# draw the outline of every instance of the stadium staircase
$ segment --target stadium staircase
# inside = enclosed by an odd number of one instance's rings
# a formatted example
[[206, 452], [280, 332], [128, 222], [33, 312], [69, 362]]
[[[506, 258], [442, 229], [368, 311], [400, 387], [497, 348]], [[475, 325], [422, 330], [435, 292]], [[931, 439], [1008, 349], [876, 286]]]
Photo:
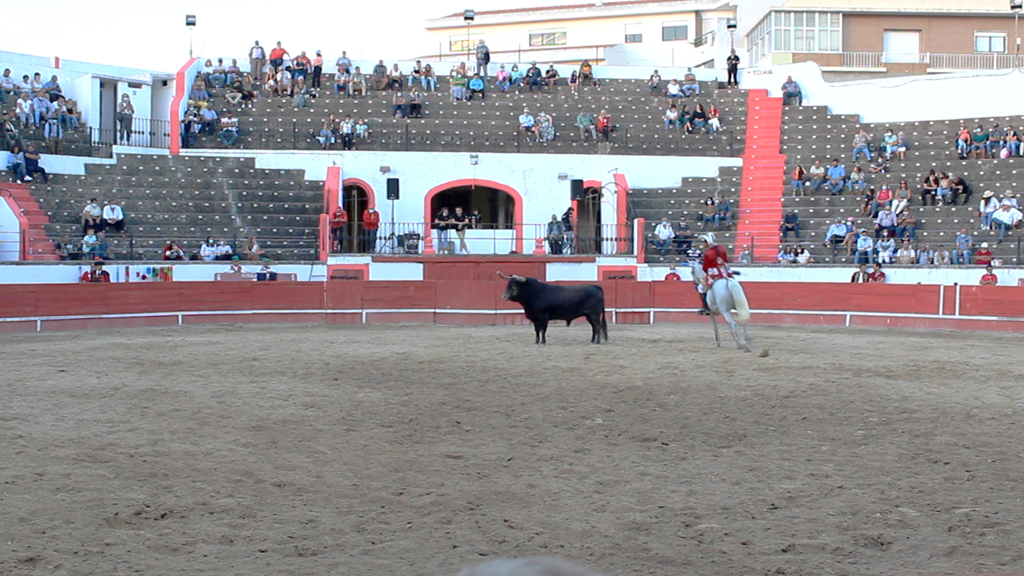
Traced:
[[[1017, 241], [1022, 231], [1014, 231], [1002, 245], [997, 245], [998, 231], [982, 230], [977, 213], [982, 193], [991, 189], [999, 198], [1007, 189], [1018, 195], [1018, 202], [1024, 204], [1020, 195], [1024, 190], [1024, 158], [959, 160], [953, 144], [961, 120], [946, 120], [897, 123], [862, 123], [857, 115], [831, 114], [826, 106], [788, 106], [783, 113], [782, 150], [786, 156], [787, 172], [779, 180], [785, 188], [784, 207], [795, 209], [799, 216], [803, 241], [817, 262], [852, 263], [854, 259], [842, 249], [833, 255], [832, 249], [822, 247], [828, 227], [838, 217], [844, 220], [852, 216], [857, 227], [874, 230], [873, 220], [861, 213], [862, 195], [845, 190], [842, 195], [832, 196], [823, 188], [817, 195], [808, 191], [806, 196], [794, 196], [787, 175], [798, 163], [807, 169], [818, 159], [825, 165], [835, 158], [851, 172], [852, 139], [863, 128], [870, 136], [875, 151], [887, 127], [904, 134], [909, 145], [905, 161], [892, 160], [888, 173], [872, 175], [868, 170], [868, 162], [860, 155], [858, 163], [866, 173], [866, 182], [878, 190], [884, 182], [894, 189], [905, 179], [913, 193], [910, 211], [917, 220], [917, 242], [935, 249], [939, 244], [950, 251], [961, 228], [966, 228], [973, 236], [976, 248], [981, 242], [988, 242], [995, 257], [1007, 264], [1024, 264]], [[974, 193], [968, 206], [922, 206], [919, 194], [922, 182], [930, 169], [962, 177]], [[979, 123], [987, 130], [993, 123], [1018, 128], [1024, 125], [1024, 116], [989, 118], [967, 118], [966, 125], [973, 130]]]
[[748, 244], [752, 249], [754, 263], [774, 262], [778, 251], [779, 227], [782, 217], [783, 178], [785, 169], [785, 158], [780, 152], [780, 143], [782, 120], [783, 99], [769, 97], [766, 90], [753, 90], [748, 93], [748, 121], [747, 144], [743, 158], [743, 171], [739, 214], [734, 251], [735, 258]]
[[13, 182], [0, 184], [0, 195], [10, 195], [14, 200], [28, 224], [28, 231], [24, 239], [29, 244], [25, 253], [28, 260], [36, 261], [59, 260], [53, 243], [46, 234], [46, 227], [49, 223], [49, 218], [46, 211], [42, 209], [26, 185]]

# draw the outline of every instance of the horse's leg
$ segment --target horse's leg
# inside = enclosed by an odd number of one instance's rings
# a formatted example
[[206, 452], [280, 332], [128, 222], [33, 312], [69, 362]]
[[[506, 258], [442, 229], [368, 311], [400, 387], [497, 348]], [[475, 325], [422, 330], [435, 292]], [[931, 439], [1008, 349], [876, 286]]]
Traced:
[[750, 352], [750, 349], [746, 342], [739, 325], [733, 318], [731, 312], [722, 312], [725, 317], [734, 338], [737, 344], [737, 348], [746, 352]]
[[712, 310], [709, 315], [708, 315], [711, 321], [713, 327], [716, 346], [717, 348], [721, 346], [720, 336], [716, 318], [716, 313]]

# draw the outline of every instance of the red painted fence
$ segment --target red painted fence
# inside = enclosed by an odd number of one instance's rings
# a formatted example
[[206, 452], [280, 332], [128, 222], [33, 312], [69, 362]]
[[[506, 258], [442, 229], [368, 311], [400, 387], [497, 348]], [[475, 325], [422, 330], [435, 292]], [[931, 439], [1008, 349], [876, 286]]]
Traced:
[[[409, 322], [456, 324], [520, 324], [526, 322], [517, 304], [501, 300], [505, 282], [428, 280], [424, 281], [335, 281], [326, 283], [260, 282], [183, 282], [177, 283], [0, 285], [0, 331], [24, 331], [165, 325], [222, 322], [287, 322], [354, 323]], [[753, 323], [948, 328], [1024, 331], [1024, 289], [1013, 287], [746, 282], [744, 286], [754, 310]], [[654, 322], [707, 321], [694, 313], [701, 303], [690, 282], [602, 282], [611, 321], [620, 324], [644, 324]]]

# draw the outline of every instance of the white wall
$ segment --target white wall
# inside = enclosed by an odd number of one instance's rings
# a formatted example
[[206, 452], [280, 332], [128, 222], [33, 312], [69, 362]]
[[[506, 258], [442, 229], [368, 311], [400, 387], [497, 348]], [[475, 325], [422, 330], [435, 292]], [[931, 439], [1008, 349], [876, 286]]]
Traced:
[[859, 114], [863, 122], [900, 122], [1008, 116], [1019, 116], [1022, 109], [1017, 95], [1024, 93], [1024, 70], [975, 71], [908, 77], [900, 77], [835, 83], [831, 84], [824, 81], [820, 67], [812, 62], [740, 70], [741, 87], [745, 89], [766, 88], [772, 96], [781, 97], [781, 87], [789, 74], [800, 84], [805, 105], [826, 105], [834, 114]]
[[0, 261], [18, 261], [20, 258], [20, 223], [12, 205], [13, 201], [6, 197], [0, 197]]
[[[155, 120], [170, 121], [170, 107], [175, 93], [176, 79], [172, 77], [167, 79], [156, 79], [152, 88], [152, 96], [151, 107], [152, 113], [151, 118]], [[166, 80], [167, 86], [162, 86]]]
[[[849, 282], [857, 267], [809, 266], [804, 267], [782, 266], [734, 266], [733, 269], [741, 272], [741, 281], [774, 282]], [[904, 284], [979, 285], [984, 269], [979, 266], [955, 267], [885, 267], [888, 284]], [[653, 281], [662, 280], [669, 271], [668, 265], [652, 265], [638, 269], [638, 281]], [[1024, 268], [998, 268], [996, 272], [999, 279], [999, 285], [1016, 286], [1019, 280], [1024, 279]], [[691, 269], [685, 264], [677, 267], [677, 273], [686, 281], [692, 281]]]

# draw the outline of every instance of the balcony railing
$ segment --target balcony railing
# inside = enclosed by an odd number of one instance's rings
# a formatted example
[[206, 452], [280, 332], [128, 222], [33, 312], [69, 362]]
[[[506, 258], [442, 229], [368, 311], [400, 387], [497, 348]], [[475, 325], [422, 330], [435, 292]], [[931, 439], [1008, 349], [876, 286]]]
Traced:
[[1024, 67], [1024, 56], [1019, 56], [1008, 54], [945, 54], [923, 53], [859, 52], [842, 52], [842, 66], [848, 68], [883, 68], [887, 64], [909, 63], [914, 64], [927, 64], [930, 69], [943, 70], [972, 70], [1007, 69]]

